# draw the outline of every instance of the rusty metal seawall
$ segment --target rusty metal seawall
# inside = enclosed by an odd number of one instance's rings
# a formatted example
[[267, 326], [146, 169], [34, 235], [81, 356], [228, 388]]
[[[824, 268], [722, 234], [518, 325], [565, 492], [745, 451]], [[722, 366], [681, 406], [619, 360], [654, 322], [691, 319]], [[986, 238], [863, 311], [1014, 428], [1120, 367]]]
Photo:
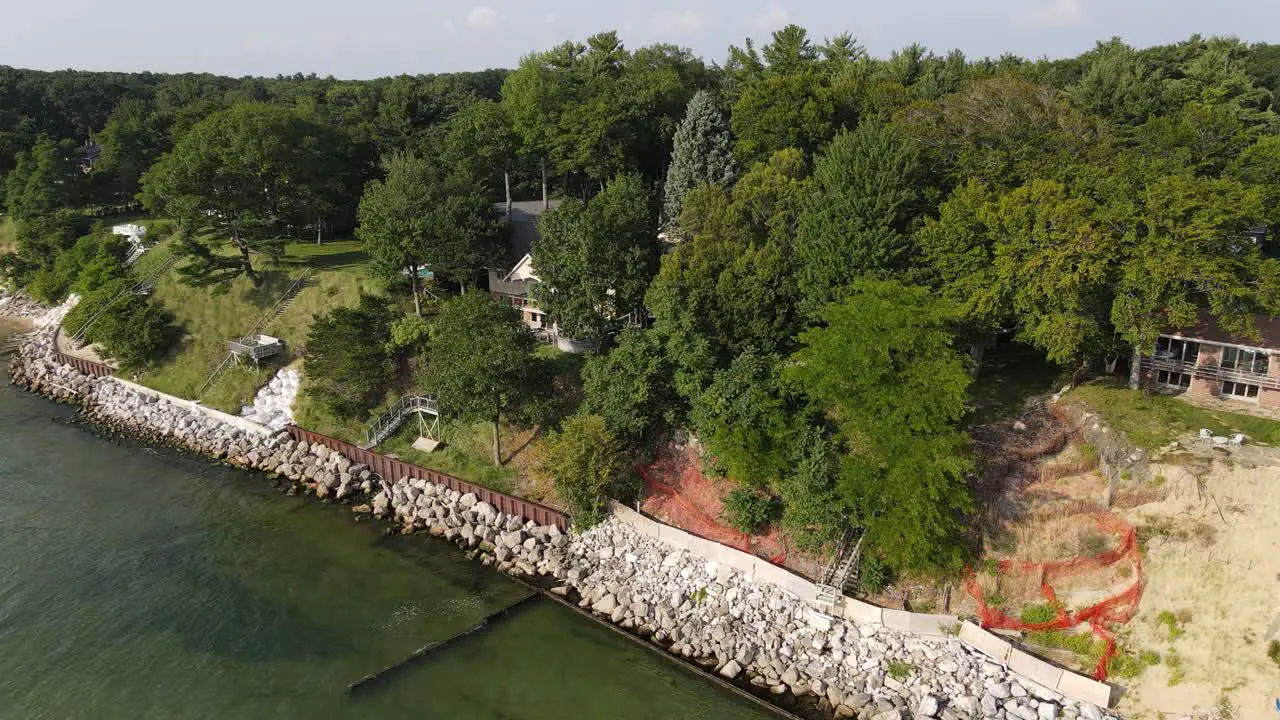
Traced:
[[290, 424], [286, 430], [295, 441], [304, 441], [310, 444], [319, 443], [339, 453], [353, 462], [363, 464], [386, 480], [393, 481], [403, 477], [427, 480], [464, 494], [473, 492], [478, 499], [488, 503], [501, 512], [521, 516], [540, 525], [554, 525], [567, 532], [571, 520], [566, 514], [538, 503], [521, 499], [442, 473], [421, 467], [362, 448], [352, 444]]
[[55, 349], [54, 354], [54, 358], [58, 363], [70, 366], [83, 373], [95, 377], [102, 377], [114, 375], [115, 370], [112, 366], [69, 355], [60, 351]]

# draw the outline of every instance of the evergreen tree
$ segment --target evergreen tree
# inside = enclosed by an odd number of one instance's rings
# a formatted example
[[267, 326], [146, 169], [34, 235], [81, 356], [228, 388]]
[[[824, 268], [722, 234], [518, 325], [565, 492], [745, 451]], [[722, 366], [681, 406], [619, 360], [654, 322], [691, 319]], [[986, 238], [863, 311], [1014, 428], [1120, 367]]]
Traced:
[[839, 135], [815, 163], [814, 186], [800, 220], [795, 249], [800, 262], [799, 285], [804, 309], [812, 315], [828, 302], [840, 299], [851, 281], [864, 275], [881, 275], [903, 270], [910, 260], [912, 245], [908, 230], [917, 213], [920, 191], [917, 182], [919, 164], [915, 150], [899, 139], [891, 128], [865, 121], [856, 131]]
[[703, 184], [727, 186], [733, 181], [735, 173], [728, 122], [710, 92], [704, 90], [696, 93], [689, 103], [684, 117], [675, 133], [671, 164], [667, 175], [663, 213], [664, 219], [672, 223], [678, 219], [683, 198], [691, 190]]

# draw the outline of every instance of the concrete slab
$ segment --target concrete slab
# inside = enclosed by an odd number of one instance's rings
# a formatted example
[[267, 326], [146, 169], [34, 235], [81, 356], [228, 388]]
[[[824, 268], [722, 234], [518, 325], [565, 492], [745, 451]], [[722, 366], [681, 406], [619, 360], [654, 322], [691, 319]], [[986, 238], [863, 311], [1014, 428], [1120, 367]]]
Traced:
[[1047, 687], [1056, 688], [1063, 676], [1064, 670], [1038, 658], [1015, 648], [1010, 651], [1008, 665], [1010, 670]]
[[843, 601], [842, 614], [844, 618], [862, 624], [881, 624], [883, 620], [883, 608], [860, 601], [853, 598], [845, 597]]
[[1110, 707], [1112, 695], [1112, 688], [1106, 684], [1072, 672], [1064, 672], [1056, 688], [1059, 693], [1072, 700], [1088, 702], [1103, 708]]
[[1010, 643], [985, 630], [970, 622], [963, 622], [960, 629], [960, 640], [990, 657], [995, 661], [1002, 664], [1006, 664], [1012, 648]]
[[429, 453], [434, 451], [440, 445], [440, 441], [425, 437], [419, 437], [413, 442], [412, 447], [416, 450]]

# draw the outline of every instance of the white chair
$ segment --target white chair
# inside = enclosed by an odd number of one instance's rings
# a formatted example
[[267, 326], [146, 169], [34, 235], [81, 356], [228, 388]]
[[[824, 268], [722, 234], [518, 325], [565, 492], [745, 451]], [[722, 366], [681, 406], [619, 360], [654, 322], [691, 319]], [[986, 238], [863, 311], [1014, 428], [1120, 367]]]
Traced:
[[1202, 442], [1207, 444], [1211, 442], [1213, 438], [1213, 434], [1209, 429], [1205, 428], [1201, 428], [1199, 431], [1199, 440]]
[[1231, 436], [1230, 441], [1230, 445], [1238, 447], [1242, 445], [1245, 439], [1245, 435], [1240, 433], [1236, 433]]

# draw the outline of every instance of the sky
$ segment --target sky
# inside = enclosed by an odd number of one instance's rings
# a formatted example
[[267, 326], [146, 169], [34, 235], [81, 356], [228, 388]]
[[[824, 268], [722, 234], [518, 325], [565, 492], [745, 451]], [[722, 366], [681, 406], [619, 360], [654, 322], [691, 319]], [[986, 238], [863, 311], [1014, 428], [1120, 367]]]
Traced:
[[354, 79], [514, 66], [523, 54], [614, 28], [629, 48], [665, 41], [687, 47], [708, 61], [723, 61], [728, 45], [750, 37], [766, 42], [771, 31], [794, 21], [818, 39], [849, 30], [875, 57], [917, 41], [940, 53], [955, 47], [974, 58], [1011, 52], [1031, 58], [1072, 56], [1093, 46], [1096, 41], [1118, 35], [1139, 48], [1184, 39], [1193, 33], [1236, 36], [1246, 41], [1280, 42], [1280, 0], [786, 0], [539, 0], [461, 0], [453, 3], [425, 0], [6, 0], [0, 8], [0, 65], [29, 68], [175, 72], [204, 71], [235, 76], [310, 73]]

